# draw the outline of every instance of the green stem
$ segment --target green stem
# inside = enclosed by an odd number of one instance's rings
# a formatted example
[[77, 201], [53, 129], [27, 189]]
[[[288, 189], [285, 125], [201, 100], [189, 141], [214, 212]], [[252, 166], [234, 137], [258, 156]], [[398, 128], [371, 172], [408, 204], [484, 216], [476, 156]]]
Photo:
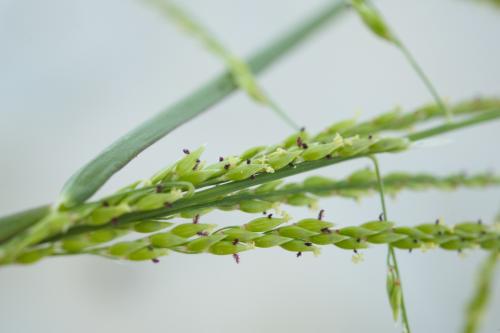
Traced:
[[424, 130], [408, 135], [407, 138], [412, 141], [416, 141], [435, 136], [448, 132], [452, 131], [466, 127], [472, 126], [477, 124], [500, 118], [500, 109], [494, 108], [489, 111], [486, 111], [473, 117], [451, 123], [448, 123], [425, 130]]
[[[411, 332], [410, 326], [405, 304], [403, 288], [402, 281], [395, 252], [393, 247], [388, 243], [388, 253], [387, 258], [388, 270], [393, 268], [399, 283], [401, 290], [401, 307], [402, 321], [407, 333]], [[374, 165], [376, 175], [379, 189], [380, 199], [383, 212], [383, 220], [387, 222], [388, 217], [385, 199], [384, 190], [384, 186], [380, 170], [378, 161], [376, 157], [372, 155], [369, 157], [372, 161]], [[390, 264], [392, 259], [392, 265]]]
[[424, 83], [426, 87], [433, 97], [436, 103], [439, 107], [446, 115], [449, 121], [451, 121], [453, 116], [451, 109], [447, 107], [438, 93], [436, 89], [415, 58], [409, 50], [401, 40], [396, 39], [395, 44], [400, 50], [403, 54], [411, 66]]

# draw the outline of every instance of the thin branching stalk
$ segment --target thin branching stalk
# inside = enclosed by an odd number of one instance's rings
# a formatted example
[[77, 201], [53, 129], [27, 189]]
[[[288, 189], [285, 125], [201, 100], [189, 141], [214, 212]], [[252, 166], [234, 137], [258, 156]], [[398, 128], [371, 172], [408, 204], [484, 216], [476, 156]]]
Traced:
[[239, 88], [246, 92], [249, 97], [258, 103], [266, 106], [281, 118], [287, 124], [294, 130], [299, 130], [300, 126], [285, 112], [278, 105], [264, 90], [258, 83], [249, 66], [245, 62], [230, 51], [212, 34], [196, 19], [192, 16], [184, 9], [169, 0], [144, 0], [149, 4], [166, 16], [178, 26], [182, 30], [192, 36], [205, 46], [205, 48], [218, 57], [226, 64]]
[[446, 106], [433, 84], [408, 48], [389, 26], [379, 10], [375, 6], [370, 0], [351, 0], [351, 4], [367, 27], [377, 36], [391, 43], [399, 49], [422, 81], [432, 96], [439, 107], [447, 116], [449, 121], [451, 121], [453, 115], [450, 109], [446, 107]]
[[[401, 316], [403, 324], [407, 333], [411, 332], [408, 316], [405, 303], [402, 281], [395, 252], [391, 244], [388, 244], [387, 263], [388, 275], [387, 280], [389, 301], [393, 312], [394, 319], [397, 320], [399, 311], [401, 309]], [[388, 216], [384, 190], [384, 183], [380, 171], [378, 160], [373, 154], [370, 158], [373, 163], [377, 180], [379, 193], [383, 214], [381, 221], [388, 221], [389, 217]]]

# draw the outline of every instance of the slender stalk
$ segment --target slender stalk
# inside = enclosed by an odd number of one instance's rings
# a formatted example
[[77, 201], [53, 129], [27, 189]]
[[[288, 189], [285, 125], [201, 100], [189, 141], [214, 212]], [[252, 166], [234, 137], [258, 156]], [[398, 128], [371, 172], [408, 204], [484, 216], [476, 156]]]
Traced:
[[448, 123], [410, 134], [406, 137], [412, 141], [416, 141], [435, 136], [448, 132], [467, 127], [475, 125], [481, 123], [500, 118], [500, 109], [495, 108], [488, 111], [486, 111], [473, 117], [468, 118], [460, 121], [456, 121], [452, 123]]
[[[373, 21], [368, 26], [376, 33], [378, 32], [379, 37], [387, 40], [398, 48], [422, 81], [432, 96], [439, 107], [446, 115], [450, 122], [452, 118], [452, 112], [445, 104], [431, 81], [408, 48], [405, 45], [392, 28], [390, 28], [382, 14], [372, 1], [366, 0], [366, 3], [370, 5], [365, 8], [367, 9], [371, 7], [374, 16], [371, 18], [378, 20], [376, 25]], [[355, 7], [358, 8], [359, 4]], [[365, 23], [371, 22], [369, 21]]]
[[[393, 268], [398, 281], [399, 287], [401, 290], [401, 303], [400, 305], [402, 317], [402, 321], [406, 331], [406, 333], [410, 333], [411, 331], [405, 303], [404, 296], [402, 281], [395, 252], [392, 246], [388, 243], [388, 249], [387, 262], [389, 271]], [[384, 185], [383, 180], [381, 175], [378, 161], [376, 157], [373, 155], [369, 157], [372, 161], [374, 165], [376, 175], [379, 189], [380, 199], [383, 212], [383, 221], [387, 221], [388, 217], [385, 199], [384, 190]]]
[[147, 0], [145, 2], [153, 6], [172, 21], [184, 31], [199, 41], [212, 53], [224, 61], [227, 67], [230, 71], [239, 88], [246, 92], [248, 96], [258, 103], [266, 105], [272, 111], [276, 114], [286, 123], [294, 129], [299, 131], [299, 126], [291, 119], [289, 115], [285, 112], [266, 94], [264, 90], [258, 83], [249, 67], [245, 62], [235, 55], [227, 48], [200, 22], [181, 7], [168, 0]]
[[398, 47], [405, 57], [411, 66], [424, 83], [426, 87], [433, 97], [436, 103], [440, 108], [446, 115], [449, 121], [451, 121], [453, 116], [451, 109], [446, 106], [433, 84], [429, 78], [425, 73], [413, 55], [403, 42], [398, 38], [395, 42], [396, 46]]

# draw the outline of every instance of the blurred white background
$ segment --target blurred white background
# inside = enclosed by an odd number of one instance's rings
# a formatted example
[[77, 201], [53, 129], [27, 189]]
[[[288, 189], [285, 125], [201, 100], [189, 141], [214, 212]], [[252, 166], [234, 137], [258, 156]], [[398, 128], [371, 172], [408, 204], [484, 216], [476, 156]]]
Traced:
[[[0, 0], [0, 215], [54, 200], [63, 183], [72, 173], [120, 135], [196, 88], [223, 68], [219, 61], [138, 0]], [[289, 332], [400, 332], [392, 321], [385, 293], [385, 247], [371, 247], [360, 265], [351, 263], [351, 254], [332, 247], [323, 249], [321, 256], [305, 255], [298, 260], [294, 254], [277, 249], [244, 253], [239, 266], [229, 257], [172, 255], [162, 258], [161, 263], [118, 263], [91, 257], [50, 259], [29, 267], [9, 267], [0, 269], [0, 329], [1, 333], [36, 332]], [[397, 50], [372, 36], [353, 15], [345, 15], [259, 77], [265, 87], [292, 117], [312, 131], [361, 111], [362, 117], [369, 117], [399, 104], [408, 110], [431, 100], [428, 93]], [[465, 0], [378, 1], [379, 7], [422, 64], [442, 94], [453, 101], [476, 96], [498, 94], [500, 85], [500, 43], [500, 11]], [[107, 193], [128, 182], [145, 177], [181, 156], [181, 149], [208, 143], [206, 158], [212, 160], [222, 154], [238, 153], [253, 145], [278, 142], [290, 131], [276, 116], [237, 93], [156, 144], [113, 178], [100, 193]], [[476, 268], [485, 254], [478, 251], [461, 258], [455, 253], [441, 251], [398, 253], [413, 332], [459, 332], [466, 301], [472, 293]], [[185, 1], [185, 5], [228, 46], [241, 56], [250, 54], [326, 1], [199, 1]], [[452, 133], [430, 145], [416, 148], [404, 154], [381, 157], [383, 173], [393, 170], [426, 171], [442, 175], [452, 171], [499, 171], [500, 123], [496, 123]], [[402, 224], [423, 223], [442, 216], [449, 223], [480, 218], [490, 222], [499, 207], [499, 189], [442, 192], [404, 193], [389, 203], [390, 217]], [[356, 224], [378, 217], [380, 210], [378, 198], [372, 197], [357, 203], [339, 198], [321, 201], [327, 218], [341, 225]], [[499, 332], [500, 288], [497, 284], [482, 332]], [[215, 213], [204, 217], [204, 223], [235, 224], [247, 221], [253, 216], [240, 213]], [[361, 160], [321, 170], [316, 173], [338, 178], [369, 163]], [[299, 218], [315, 214], [302, 209], [292, 209], [292, 216]]]

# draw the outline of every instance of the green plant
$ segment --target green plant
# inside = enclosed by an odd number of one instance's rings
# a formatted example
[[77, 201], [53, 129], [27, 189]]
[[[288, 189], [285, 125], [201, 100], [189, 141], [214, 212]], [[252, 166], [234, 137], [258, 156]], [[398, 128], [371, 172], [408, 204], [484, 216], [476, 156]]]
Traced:
[[[168, 3], [153, 1], [159, 7], [225, 62], [229, 70], [180, 102], [130, 132], [81, 169], [66, 183], [60, 196], [54, 205], [35, 208], [0, 219], [0, 264], [32, 263], [49, 256], [89, 254], [115, 259], [156, 261], [170, 250], [182, 253], [210, 253], [218, 255], [231, 255], [239, 262], [239, 253], [258, 247], [263, 248], [277, 246], [300, 255], [304, 252], [318, 253], [320, 246], [332, 245], [355, 252], [354, 260], [360, 260], [359, 250], [367, 248], [369, 244], [388, 244], [387, 290], [395, 321], [401, 318], [406, 331], [410, 330], [395, 249], [437, 248], [456, 251], [479, 248], [492, 253], [483, 271], [479, 291], [468, 312], [467, 332], [473, 332], [486, 302], [500, 243], [500, 233], [494, 225], [470, 221], [448, 226], [439, 220], [410, 228], [398, 226], [389, 220], [384, 193], [396, 195], [399, 190], [452, 189], [461, 186], [479, 187], [494, 186], [500, 183], [499, 175], [486, 173], [469, 176], [460, 173], [439, 177], [427, 174], [394, 173], [382, 177], [376, 154], [397, 153], [410, 149], [413, 142], [500, 118], [500, 98], [482, 98], [445, 105], [430, 81], [401, 41], [387, 25], [378, 11], [366, 1], [353, 1], [352, 6], [372, 31], [401, 49], [433, 95], [435, 102], [411, 112], [392, 110], [363, 123], [353, 119], [335, 123], [314, 136], [301, 128], [278, 144], [253, 147], [239, 155], [222, 157], [210, 165], [202, 160], [204, 146], [193, 150], [183, 149], [185, 155], [175, 163], [144, 180], [135, 182], [109, 196], [93, 201], [88, 200], [112, 175], [143, 150], [177, 127], [204, 111], [237, 88], [245, 90], [251, 98], [277, 112], [293, 127], [298, 127], [259, 86], [252, 74], [261, 71], [329, 20], [347, 11], [349, 6], [335, 2], [245, 62], [236, 57], [178, 7]], [[371, 193], [380, 193], [382, 215], [378, 219], [356, 226], [336, 227], [323, 219], [322, 211], [314, 218], [288, 223], [290, 218], [278, 205], [286, 205], [314, 207], [320, 198], [336, 195], [358, 199]], [[374, 163], [374, 171], [363, 169], [340, 181], [314, 175], [301, 183], [282, 183], [283, 178], [358, 158], [368, 158]], [[199, 222], [212, 209], [237, 210], [249, 213], [265, 212], [265, 216], [254, 219], [243, 226], [220, 227]], [[120, 241], [120, 236], [147, 233], [132, 241]], [[188, 218], [192, 222], [174, 225], [170, 220], [175, 217]]]

